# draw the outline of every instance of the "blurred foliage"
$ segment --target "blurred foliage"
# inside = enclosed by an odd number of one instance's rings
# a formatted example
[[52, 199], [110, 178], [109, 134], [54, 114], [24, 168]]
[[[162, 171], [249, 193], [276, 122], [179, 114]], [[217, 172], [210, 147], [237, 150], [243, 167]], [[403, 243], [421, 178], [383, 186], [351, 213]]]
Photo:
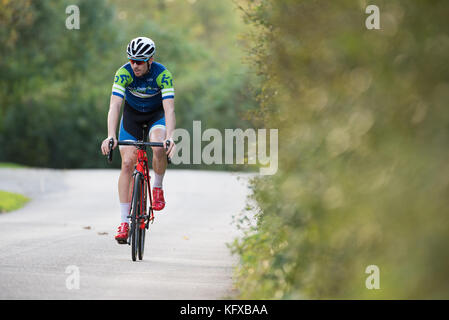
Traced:
[[[256, 105], [250, 89], [254, 78], [242, 60], [244, 55], [244, 40], [238, 36], [244, 24], [236, 7], [232, 1], [213, 2], [205, 0], [174, 1], [160, 1], [138, 0], [126, 3], [118, 0], [79, 1], [57, 1], [5, 0], [0, 3], [0, 66], [3, 71], [0, 76], [0, 160], [35, 166], [62, 168], [109, 167], [100, 151], [100, 144], [107, 134], [107, 113], [115, 71], [126, 62], [126, 47], [131, 38], [146, 35], [155, 41], [157, 48], [155, 60], [165, 65], [173, 74], [176, 93], [176, 106], [177, 128], [184, 128], [192, 133], [192, 120], [202, 120], [202, 130], [209, 128], [247, 128], [249, 124], [242, 114]], [[80, 30], [68, 30], [65, 26], [65, 21], [69, 15], [65, 13], [66, 6], [74, 4], [80, 6]], [[116, 153], [114, 167], [120, 166], [120, 157]], [[221, 165], [213, 168], [230, 169]]]
[[[365, 25], [367, 1], [248, 0], [241, 6], [247, 22], [259, 29], [253, 40], [257, 43], [249, 58], [262, 76], [262, 85], [258, 97], [260, 108], [253, 115], [254, 123], [270, 128], [279, 128], [279, 171], [275, 176], [256, 178], [252, 183], [254, 205], [240, 218], [239, 223], [250, 220], [255, 210], [257, 224], [252, 227], [245, 227], [245, 236], [232, 244], [233, 251], [240, 255], [242, 264], [237, 271], [239, 298], [248, 299], [449, 299], [449, 252], [446, 247], [449, 240], [449, 148], [449, 66], [447, 59], [449, 52], [449, 2], [444, 0], [422, 1], [375, 1], [380, 10], [380, 30], [368, 30]], [[376, 264], [380, 269], [380, 290], [367, 290], [365, 268]]]
[[65, 12], [67, 6], [74, 3], [71, 1], [4, 1], [0, 3], [2, 13], [0, 40], [2, 44], [0, 66], [3, 71], [0, 75], [0, 161], [9, 161], [34, 166], [63, 168], [96, 166], [100, 163], [98, 153], [98, 141], [104, 136], [105, 124], [105, 102], [108, 98], [111, 84], [110, 77], [103, 71], [115, 68], [110, 62], [110, 52], [114, 46], [116, 29], [112, 22], [113, 11], [104, 0], [96, 1], [80, 1], [76, 2], [80, 9], [81, 30], [70, 30], [66, 28], [65, 21], [68, 16]]

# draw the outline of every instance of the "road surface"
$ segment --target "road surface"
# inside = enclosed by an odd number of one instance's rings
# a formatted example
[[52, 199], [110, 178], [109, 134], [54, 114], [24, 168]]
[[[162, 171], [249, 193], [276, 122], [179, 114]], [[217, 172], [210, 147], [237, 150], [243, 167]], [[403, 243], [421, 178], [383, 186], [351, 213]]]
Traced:
[[236, 256], [232, 256], [226, 244], [232, 242], [239, 234], [232, 217], [243, 211], [248, 192], [247, 183], [250, 174], [186, 170], [168, 170], [164, 180], [164, 186], [167, 204], [162, 213], [156, 213], [155, 222], [147, 234], [144, 261], [131, 262], [130, 246], [117, 244], [114, 238], [119, 222], [119, 204], [117, 190], [119, 170], [62, 170], [40, 169], [13, 169], [1, 168], [0, 173], [0, 190], [22, 193], [33, 199], [24, 207], [14, 212], [0, 214], [0, 299], [207, 299], [223, 299], [233, 294], [233, 268], [238, 261]]

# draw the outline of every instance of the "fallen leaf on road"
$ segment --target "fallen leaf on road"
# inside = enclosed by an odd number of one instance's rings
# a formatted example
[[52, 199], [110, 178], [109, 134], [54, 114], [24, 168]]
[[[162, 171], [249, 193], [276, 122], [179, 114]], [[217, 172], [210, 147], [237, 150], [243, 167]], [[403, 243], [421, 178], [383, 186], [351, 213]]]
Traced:
[[83, 227], [83, 229], [89, 230], [92, 228], [89, 226], [85, 226], [87, 227]]
[[101, 235], [108, 235], [108, 232], [99, 232], [96, 234]]

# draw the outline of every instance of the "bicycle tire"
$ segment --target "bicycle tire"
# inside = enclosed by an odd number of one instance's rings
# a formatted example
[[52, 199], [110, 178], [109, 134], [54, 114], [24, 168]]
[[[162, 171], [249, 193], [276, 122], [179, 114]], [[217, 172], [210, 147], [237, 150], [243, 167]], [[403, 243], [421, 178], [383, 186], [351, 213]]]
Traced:
[[[141, 224], [139, 221], [138, 228], [138, 239], [139, 243], [138, 248], [138, 256], [139, 260], [142, 260], [144, 255], [144, 251], [145, 237], [146, 228], [141, 228]], [[141, 200], [142, 206], [146, 206], [146, 183], [143, 178], [142, 180], [140, 192], [140, 193], [142, 197]], [[145, 211], [145, 207], [144, 208], [144, 213]]]
[[140, 209], [140, 181], [141, 179], [140, 174], [137, 174], [134, 179], [134, 183], [132, 203], [131, 226], [131, 252], [132, 260], [136, 262], [138, 248], [140, 240], [139, 238], [139, 234], [138, 230], [140, 229], [138, 225], [138, 220]]
[[144, 255], [144, 251], [145, 235], [145, 228], [143, 229], [139, 228], [139, 247], [138, 254], [139, 260], [142, 260]]

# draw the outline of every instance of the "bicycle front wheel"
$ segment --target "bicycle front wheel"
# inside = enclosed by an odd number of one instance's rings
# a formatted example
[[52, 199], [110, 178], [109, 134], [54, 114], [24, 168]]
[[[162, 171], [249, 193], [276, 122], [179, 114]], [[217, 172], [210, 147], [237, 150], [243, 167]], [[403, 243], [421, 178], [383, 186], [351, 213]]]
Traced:
[[[145, 240], [146, 226], [145, 221], [140, 221], [138, 228], [139, 238], [139, 248], [138, 253], [139, 261], [143, 259], [144, 252]], [[146, 213], [146, 192], [147, 188], [145, 179], [141, 179], [141, 186], [140, 193], [141, 197], [140, 202], [142, 207], [141, 211], [142, 215]]]
[[131, 252], [132, 260], [136, 262], [137, 254], [138, 249], [139, 251], [140, 241], [140, 234], [139, 230], [140, 230], [139, 224], [140, 208], [141, 178], [140, 174], [137, 174], [134, 179], [134, 184], [132, 200], [131, 228], [130, 233], [131, 231]]
[[146, 229], [144, 228], [138, 228], [138, 232], [139, 236], [138, 235], [139, 247], [138, 254], [139, 260], [141, 260], [143, 259], [144, 251], [145, 235]]

